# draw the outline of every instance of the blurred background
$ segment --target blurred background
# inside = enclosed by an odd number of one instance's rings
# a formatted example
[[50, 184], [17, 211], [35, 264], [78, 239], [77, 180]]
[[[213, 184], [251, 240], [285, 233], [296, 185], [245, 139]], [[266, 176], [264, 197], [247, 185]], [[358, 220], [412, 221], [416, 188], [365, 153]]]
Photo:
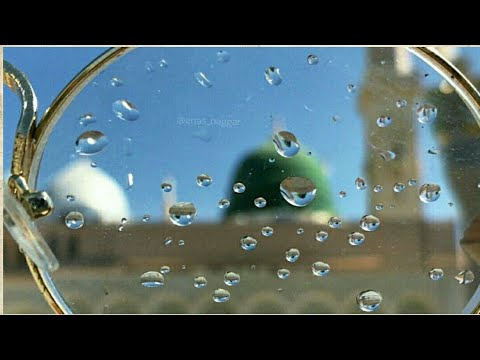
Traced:
[[[37, 189], [46, 189], [55, 202], [55, 212], [38, 225], [60, 262], [60, 269], [52, 275], [61, 293], [77, 313], [362, 313], [355, 297], [366, 289], [381, 293], [380, 313], [460, 313], [478, 285], [480, 252], [480, 129], [459, 96], [434, 70], [402, 48], [138, 48], [122, 57], [97, 76], [67, 108], [50, 136], [39, 172]], [[106, 49], [98, 48], [5, 48], [3, 57], [28, 75], [39, 98], [39, 114], [43, 114], [55, 97], [78, 71]], [[8, 233], [4, 230], [4, 312], [9, 313], [51, 313], [28, 272], [25, 261]], [[20, 102], [7, 88], [4, 92], [4, 182], [8, 177]], [[283, 180], [292, 176], [306, 178], [315, 185], [316, 198], [304, 208], [290, 205], [278, 189]], [[479, 87], [480, 83], [480, 48], [446, 48], [439, 49]], [[271, 139], [281, 131], [289, 131], [297, 138], [301, 150], [291, 158], [282, 157]], [[191, 225], [180, 227], [171, 222], [170, 211], [177, 202], [193, 202], [197, 214]], [[426, 204], [418, 198], [422, 184], [439, 184], [442, 193], [437, 200]], [[140, 277], [144, 272], [163, 270], [164, 286], [145, 288]], [[365, 214], [372, 214], [382, 223], [376, 231], [366, 232], [358, 224]], [[418, 121], [418, 110], [430, 106], [437, 115], [430, 124]], [[313, 276], [312, 264], [319, 261], [330, 264], [327, 276]], [[217, 304], [211, 296], [218, 287], [230, 291], [230, 300]], [[243, 236], [256, 238], [257, 249], [246, 252], [239, 244]], [[363, 232], [366, 241], [358, 247], [348, 243], [349, 233]], [[231, 270], [242, 277], [236, 286], [225, 285], [224, 275]], [[83, 214], [83, 226], [77, 230], [72, 227], [72, 211]], [[296, 262], [287, 262], [286, 252], [294, 247], [301, 254]], [[444, 278], [432, 281], [431, 269], [443, 269]], [[209, 282], [202, 289], [194, 286], [194, 278], [201, 276]], [[328, 225], [330, 217], [339, 217], [343, 224], [337, 229]], [[196, 178], [203, 173], [212, 179], [199, 186]], [[234, 183], [243, 183], [246, 192], [233, 192]], [[329, 233], [325, 242], [316, 240], [318, 231]], [[288, 278], [280, 279], [278, 269], [290, 270]], [[261, 234], [264, 226], [274, 229], [271, 237]], [[266, 199], [266, 207], [254, 206], [258, 197]], [[356, 178], [364, 179], [366, 186], [356, 186]], [[228, 199], [229, 206], [218, 206], [221, 199]], [[468, 269], [473, 276], [457, 276]]]

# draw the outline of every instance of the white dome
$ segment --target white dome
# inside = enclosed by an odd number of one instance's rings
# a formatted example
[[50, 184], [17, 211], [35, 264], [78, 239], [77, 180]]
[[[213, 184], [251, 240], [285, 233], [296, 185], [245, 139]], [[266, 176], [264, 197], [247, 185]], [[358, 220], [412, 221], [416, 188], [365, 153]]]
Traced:
[[[99, 168], [92, 168], [89, 161], [85, 160], [80, 160], [66, 166], [55, 175], [52, 183], [50, 183], [47, 190], [53, 201], [56, 213], [62, 216], [71, 211], [81, 211], [85, 217], [86, 222], [107, 223], [114, 223], [119, 224], [122, 218], [129, 218], [130, 212], [128, 200], [124, 190], [117, 181], [103, 170]], [[76, 199], [73, 201], [67, 201], [67, 195], [72, 195]]]

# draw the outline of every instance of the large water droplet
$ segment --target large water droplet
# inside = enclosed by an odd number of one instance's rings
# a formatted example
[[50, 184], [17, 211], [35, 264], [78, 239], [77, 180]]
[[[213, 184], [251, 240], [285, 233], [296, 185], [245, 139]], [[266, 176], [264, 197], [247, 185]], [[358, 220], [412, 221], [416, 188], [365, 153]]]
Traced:
[[245, 236], [241, 239], [240, 244], [241, 242], [241, 248], [247, 251], [251, 251], [256, 249], [257, 244], [257, 240], [254, 238], [249, 236]]
[[365, 231], [370, 231], [368, 232], [374, 231], [378, 229], [380, 225], [380, 220], [376, 217], [373, 215], [366, 215], [364, 216], [363, 216], [360, 222], [360, 227]]
[[298, 141], [294, 134], [290, 132], [286, 131], [280, 131], [273, 136], [273, 142], [275, 146], [277, 152], [283, 157], [290, 158], [294, 156], [299, 152], [300, 146]]
[[235, 183], [233, 186], [233, 191], [236, 193], [244, 193], [246, 189], [245, 185], [242, 183]]
[[224, 50], [219, 50], [221, 51], [218, 51], [216, 55], [217, 55], [217, 62], [221, 63], [225, 63], [229, 62], [231, 57], [229, 53], [228, 52]]
[[240, 281], [240, 275], [237, 273], [233, 272], [229, 271], [231, 272], [226, 272], [224, 276], [224, 283], [229, 286], [233, 286], [237, 285]]
[[472, 283], [475, 279], [474, 273], [470, 270], [464, 270], [460, 272], [455, 276], [455, 278], [459, 284], [464, 285]]
[[390, 161], [395, 159], [396, 157], [396, 153], [390, 150], [383, 150], [379, 152], [380, 157], [384, 160], [386, 161]]
[[419, 193], [419, 197], [422, 202], [426, 203], [430, 203], [436, 201], [440, 197], [441, 189], [439, 185], [438, 184], [430, 183], [426, 183], [420, 187]]
[[405, 189], [405, 185], [402, 183], [398, 182], [396, 183], [395, 183], [393, 187], [393, 191], [397, 193], [403, 192]]
[[315, 235], [315, 239], [320, 242], [323, 242], [327, 240], [328, 238], [328, 233], [325, 231], [317, 231]]
[[206, 278], [202, 276], [196, 276], [194, 279], [194, 287], [197, 288], [203, 288], [207, 286], [207, 282], [208, 283]]
[[199, 176], [198, 174], [196, 181], [198, 186], [203, 187], [207, 187], [211, 184], [213, 180], [212, 179], [209, 175], [205, 174], [200, 174]]
[[230, 201], [227, 199], [220, 199], [218, 203], [218, 207], [221, 209], [225, 209], [229, 207], [230, 205]]
[[266, 226], [262, 228], [262, 235], [266, 237], [271, 237], [274, 233], [274, 231], [272, 227]]
[[299, 250], [295, 248], [292, 248], [287, 251], [286, 252], [285, 256], [286, 260], [292, 263], [296, 262], [298, 259], [300, 255], [300, 251]]
[[417, 110], [417, 119], [420, 123], [424, 124], [428, 124], [432, 122], [436, 119], [438, 111], [436, 107], [430, 104], [425, 104], [420, 106]]
[[265, 78], [267, 82], [271, 85], [273, 85], [277, 86], [281, 84], [282, 80], [282, 78], [280, 74], [280, 70], [278, 68], [271, 66], [272, 67], [268, 67], [265, 71]]
[[267, 201], [262, 197], [259, 197], [254, 200], [254, 205], [258, 208], [263, 208], [267, 205]]
[[213, 296], [213, 300], [217, 303], [223, 303], [229, 300], [230, 298], [230, 294], [227, 290], [219, 288], [219, 289], [214, 290]]
[[430, 269], [429, 276], [430, 278], [435, 281], [442, 279], [444, 275], [444, 273], [443, 269], [439, 268], [435, 268], [431, 270]]
[[359, 232], [353, 232], [348, 235], [348, 241], [350, 245], [355, 246], [361, 245], [364, 243], [365, 239], [365, 235]]
[[79, 118], [79, 121], [80, 125], [85, 126], [95, 123], [96, 123], [96, 119], [94, 115], [92, 113], [88, 113], [83, 115]]
[[107, 146], [109, 142], [107, 137], [103, 133], [99, 131], [87, 131], [80, 135], [77, 139], [75, 144], [76, 146], [76, 152], [81, 155], [92, 155], [96, 154], [102, 150]]
[[330, 270], [330, 266], [326, 263], [318, 261], [313, 264], [312, 265], [312, 271], [315, 276], [320, 276], [318, 277], [324, 276], [328, 274]]
[[307, 61], [309, 65], [315, 65], [319, 63], [319, 60], [318, 56], [314, 55], [315, 54], [311, 54], [307, 56]]
[[290, 271], [288, 269], [282, 268], [277, 271], [277, 275], [279, 279], [287, 279], [290, 275]]
[[355, 183], [356, 189], [361, 190], [363, 190], [367, 188], [367, 184], [365, 179], [360, 177], [357, 177], [356, 181], [355, 179]]
[[189, 202], [180, 202], [171, 206], [169, 210], [170, 219], [175, 225], [180, 226], [186, 226], [190, 225], [193, 221], [197, 213], [196, 209], [193, 203]]
[[71, 211], [73, 212], [68, 213], [65, 218], [65, 223], [68, 228], [76, 230], [81, 228], [84, 224], [84, 217], [82, 213], [75, 211]]
[[403, 99], [400, 99], [396, 101], [396, 105], [398, 109], [403, 108], [407, 106], [407, 101]]
[[122, 99], [113, 102], [112, 106], [112, 110], [117, 117], [118, 118], [125, 121], [134, 121], [138, 119], [140, 115], [139, 111], [134, 104], [126, 100]]
[[141, 275], [140, 279], [141, 283], [144, 287], [150, 288], [154, 288], [163, 286], [164, 284], [164, 278], [162, 274], [158, 272], [154, 271], [148, 271]]
[[280, 192], [285, 200], [290, 204], [297, 207], [302, 207], [306, 206], [312, 202], [315, 198], [317, 190], [315, 184], [306, 178], [298, 177], [288, 177], [281, 182], [280, 187]]
[[170, 267], [165, 265], [166, 266], [162, 266], [160, 269], [160, 273], [163, 274], [167, 274], [171, 271]]
[[380, 116], [376, 121], [378, 126], [382, 128], [384, 128], [390, 126], [392, 123], [392, 118], [389, 116]]
[[360, 309], [361, 310], [365, 312], [372, 312], [378, 309], [383, 299], [380, 293], [372, 290], [365, 290], [367, 291], [363, 291], [357, 295], [356, 300], [358, 305]]
[[199, 84], [206, 88], [211, 88], [213, 85], [210, 80], [206, 77], [206, 75], [201, 72], [196, 72], [195, 74], [194, 72], [194, 77]]
[[342, 222], [340, 218], [335, 216], [329, 219], [328, 224], [331, 228], [337, 229], [341, 228], [342, 224]]
[[167, 192], [165, 193], [171, 192], [172, 188], [172, 185], [168, 183], [162, 183], [161, 186], [161, 190], [162, 188], [163, 192]]

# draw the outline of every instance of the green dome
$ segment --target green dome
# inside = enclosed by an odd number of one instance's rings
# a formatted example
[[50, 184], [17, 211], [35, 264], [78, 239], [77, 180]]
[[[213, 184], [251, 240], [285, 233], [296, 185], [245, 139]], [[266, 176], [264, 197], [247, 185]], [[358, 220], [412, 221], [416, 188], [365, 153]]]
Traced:
[[[231, 204], [225, 213], [227, 218], [238, 215], [262, 215], [273, 212], [277, 219], [286, 219], [308, 213], [314, 213], [318, 212], [333, 213], [333, 203], [327, 178], [319, 160], [300, 151], [297, 155], [291, 158], [284, 158], [278, 154], [273, 143], [270, 141], [241, 160], [238, 168], [230, 182], [231, 185], [238, 182], [243, 183], [246, 187], [246, 192], [237, 194], [231, 187], [229, 197]], [[286, 178], [291, 176], [307, 178], [316, 185], [317, 190], [315, 199], [305, 207], [295, 207], [286, 202], [280, 192], [280, 183]], [[258, 196], [267, 199], [267, 206], [263, 208], [258, 208], [254, 205], [254, 201]]]

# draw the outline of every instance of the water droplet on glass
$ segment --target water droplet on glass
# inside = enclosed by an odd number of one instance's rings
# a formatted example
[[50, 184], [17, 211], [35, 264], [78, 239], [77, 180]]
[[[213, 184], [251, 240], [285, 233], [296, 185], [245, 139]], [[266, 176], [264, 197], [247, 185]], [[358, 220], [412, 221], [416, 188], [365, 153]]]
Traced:
[[123, 217], [121, 220], [121, 224], [125, 224], [127, 222], [127, 218]]
[[290, 204], [297, 207], [302, 207], [306, 206], [312, 202], [315, 198], [317, 190], [315, 184], [306, 178], [298, 177], [288, 177], [281, 182], [280, 187], [280, 192], [285, 200]]
[[269, 227], [270, 226], [266, 226], [262, 228], [262, 235], [266, 237], [270, 237], [272, 236], [274, 232], [273, 228]]
[[437, 155], [439, 152], [439, 150], [435, 148], [432, 148], [428, 149], [427, 153], [433, 155]]
[[356, 89], [355, 85], [351, 84], [348, 84], [347, 87], [347, 91], [350, 93], [355, 93]]
[[88, 113], [81, 116], [80, 115], [79, 121], [80, 125], [85, 126], [95, 123], [96, 123], [96, 119], [94, 115], [92, 113]]
[[73, 230], [80, 229], [84, 224], [84, 217], [82, 213], [74, 211], [72, 211], [65, 216], [65, 222], [66, 226], [70, 229], [75, 229]]
[[203, 288], [207, 286], [207, 279], [205, 277], [201, 276], [196, 276], [194, 279], [194, 287], [197, 288]]
[[348, 194], [344, 191], [340, 191], [339, 193], [339, 197], [341, 198], [345, 198], [347, 195]]
[[185, 245], [185, 241], [181, 239], [181, 240], [178, 241], [178, 245], [180, 246], [184, 246]]
[[403, 192], [405, 189], [405, 185], [403, 183], [397, 182], [399, 183], [395, 183], [393, 187], [393, 191], [397, 193]]
[[300, 149], [300, 145], [295, 135], [287, 131], [280, 131], [273, 136], [273, 142], [275, 146], [277, 153], [283, 157], [290, 158], [294, 156], [298, 153]]
[[259, 197], [254, 200], [254, 205], [258, 208], [263, 208], [267, 205], [267, 201], [262, 197]]
[[247, 251], [251, 251], [256, 249], [257, 244], [257, 240], [255, 238], [248, 236], [243, 236], [240, 242], [241, 244], [241, 248]]
[[407, 106], [407, 101], [403, 99], [400, 99], [396, 101], [396, 105], [398, 109], [403, 108]]
[[292, 263], [297, 261], [300, 255], [300, 251], [299, 250], [295, 248], [292, 248], [287, 251], [286, 252], [285, 256], [286, 260]]
[[165, 265], [166, 266], [162, 266], [160, 269], [160, 273], [163, 274], [167, 274], [171, 271], [170, 267]]
[[298, 228], [296, 232], [298, 234], [296, 235], [300, 235], [304, 234], [304, 229], [302, 228]]
[[77, 139], [75, 144], [76, 146], [76, 152], [81, 155], [92, 155], [96, 154], [105, 148], [108, 144], [108, 140], [106, 136], [102, 132], [96, 131], [87, 131], [80, 135]]
[[441, 189], [439, 185], [431, 183], [432, 184], [428, 183], [421, 186], [419, 192], [419, 197], [422, 202], [426, 203], [430, 203], [436, 201], [440, 197]]
[[244, 193], [246, 189], [245, 185], [242, 183], [235, 183], [233, 186], [233, 191], [236, 193]]
[[380, 220], [376, 217], [372, 215], [366, 215], [364, 216], [363, 216], [360, 222], [360, 226], [363, 230], [371, 232], [377, 230], [380, 225]]
[[367, 184], [365, 179], [360, 177], [356, 177], [358, 178], [355, 181], [355, 185], [357, 190], [363, 190], [367, 188]]
[[209, 175], [205, 174], [200, 174], [199, 176], [198, 174], [196, 181], [198, 186], [203, 187], [207, 187], [212, 184], [212, 179]]
[[113, 102], [112, 106], [112, 110], [116, 117], [122, 120], [127, 121], [134, 121], [138, 119], [140, 114], [139, 110], [136, 107], [132, 102], [122, 99]]
[[380, 203], [376, 205], [375, 208], [376, 210], [380, 211], [384, 209], [384, 205]]
[[429, 276], [430, 278], [435, 281], [442, 279], [444, 275], [444, 273], [443, 269], [439, 268], [435, 268], [431, 270], [430, 269]]
[[229, 207], [230, 205], [230, 201], [227, 199], [220, 199], [218, 203], [218, 207], [221, 209], [225, 209]]
[[227, 51], [223, 50], [219, 50], [221, 51], [218, 51], [216, 55], [217, 55], [217, 62], [222, 63], [226, 63], [230, 61], [230, 55]]
[[124, 82], [120, 79], [116, 77], [113, 77], [110, 81], [111, 86], [116, 87], [120, 87], [124, 85]]
[[201, 72], [196, 72], [195, 74], [194, 72], [194, 77], [199, 84], [206, 88], [211, 88], [213, 85], [207, 77]]
[[313, 112], [313, 109], [312, 109], [306, 105], [304, 105], [305, 110], [310, 111], [308, 112]]
[[383, 160], [388, 161], [394, 160], [396, 158], [396, 154], [393, 151], [389, 150], [382, 150], [384, 151], [380, 151], [379, 154], [382, 158]]
[[341, 227], [342, 226], [342, 222], [340, 218], [334, 216], [329, 219], [328, 224], [331, 228], [337, 229]]
[[175, 225], [180, 226], [187, 226], [191, 224], [195, 218], [197, 212], [195, 207], [193, 203], [189, 202], [178, 202], [170, 207], [169, 211], [170, 219]]
[[319, 59], [316, 55], [312, 54], [311, 54], [307, 56], [307, 61], [309, 65], [315, 65], [319, 63]]
[[151, 220], [151, 216], [148, 214], [144, 214], [146, 215], [143, 215], [142, 221], [145, 222], [149, 222]]
[[448, 206], [451, 207], [453, 207], [454, 203], [452, 202], [448, 202]]
[[408, 181], [408, 185], [411, 186], [416, 186], [417, 182], [417, 180], [412, 178], [413, 179], [409, 179]]
[[428, 124], [432, 122], [436, 119], [438, 111], [436, 107], [430, 104], [425, 104], [420, 106], [417, 110], [417, 119], [420, 123], [424, 124]]
[[148, 271], [141, 275], [140, 279], [141, 283], [144, 287], [150, 288], [154, 288], [163, 286], [164, 284], [164, 278], [162, 274], [158, 272], [154, 271]]
[[168, 68], [168, 64], [166, 60], [165, 59], [161, 59], [158, 63], [159, 67], [163, 69], [167, 69]]
[[224, 283], [229, 286], [233, 286], [237, 285], [240, 281], [240, 275], [234, 272], [226, 272], [224, 276]]
[[186, 265], [182, 265], [181, 268], [182, 270], [186, 270], [187, 268], [187, 266]]
[[230, 294], [227, 290], [219, 288], [220, 289], [216, 289], [213, 294], [213, 300], [217, 303], [223, 303], [229, 300], [230, 298]]
[[378, 193], [383, 191], [383, 187], [380, 185], [376, 185], [374, 188], [374, 192]]
[[164, 246], [170, 246], [172, 243], [173, 242], [173, 238], [171, 236], [167, 236], [164, 240]]
[[265, 78], [267, 82], [271, 85], [273, 85], [277, 86], [281, 84], [282, 80], [282, 78], [280, 74], [280, 70], [278, 68], [271, 66], [266, 69], [264, 75], [265, 73]]
[[127, 137], [123, 138], [123, 151], [125, 156], [129, 156], [133, 155], [133, 147], [134, 149], [133, 143], [133, 139], [129, 138], [130, 137]]
[[455, 276], [455, 278], [459, 284], [464, 285], [472, 283], [475, 279], [474, 273], [470, 270], [464, 270], [460, 272]]
[[361, 310], [365, 312], [372, 312], [378, 309], [383, 299], [380, 293], [372, 290], [365, 290], [367, 291], [363, 291], [357, 295], [356, 300], [358, 305], [360, 309]]
[[155, 71], [155, 69], [154, 65], [151, 61], [147, 61], [143, 64], [145, 65], [145, 69], [150, 73]]
[[319, 276], [320, 277], [324, 276], [328, 274], [330, 270], [330, 266], [326, 263], [318, 261], [313, 264], [312, 265], [312, 271], [315, 276]]
[[392, 118], [388, 116], [379, 116], [381, 117], [377, 118], [377, 125], [382, 128], [384, 128], [390, 126], [392, 123]]
[[307, 151], [307, 156], [311, 156], [312, 154], [312, 153], [310, 150], [308, 153]]
[[161, 190], [162, 188], [163, 192], [167, 192], [165, 193], [171, 192], [172, 188], [172, 185], [168, 183], [162, 183], [161, 186]]
[[93, 168], [96, 168], [98, 166], [96, 162], [91, 162], [90, 166]]
[[336, 123], [341, 121], [342, 119], [339, 115], [335, 115], [333, 116], [332, 117], [332, 121]]
[[251, 265], [250, 268], [251, 270], [255, 270], [256, 269], [256, 265]]
[[132, 173], [128, 173], [127, 176], [127, 189], [129, 190], [133, 188], [134, 182], [134, 177]]
[[122, 232], [124, 228], [124, 226], [123, 225], [119, 225], [118, 230], [120, 232]]
[[269, 158], [269, 162], [272, 163], [274, 163], [276, 161], [275, 158]]
[[66, 197], [67, 201], [71, 202], [75, 201], [75, 197], [72, 195], [67, 195]]
[[287, 269], [282, 268], [277, 271], [277, 275], [279, 279], [287, 279], [290, 275], [290, 271]]
[[315, 239], [320, 242], [322, 242], [326, 241], [328, 237], [328, 233], [325, 231], [317, 231], [315, 235]]
[[361, 245], [364, 243], [365, 239], [365, 235], [359, 232], [353, 232], [348, 235], [348, 241], [350, 245], [355, 246]]

